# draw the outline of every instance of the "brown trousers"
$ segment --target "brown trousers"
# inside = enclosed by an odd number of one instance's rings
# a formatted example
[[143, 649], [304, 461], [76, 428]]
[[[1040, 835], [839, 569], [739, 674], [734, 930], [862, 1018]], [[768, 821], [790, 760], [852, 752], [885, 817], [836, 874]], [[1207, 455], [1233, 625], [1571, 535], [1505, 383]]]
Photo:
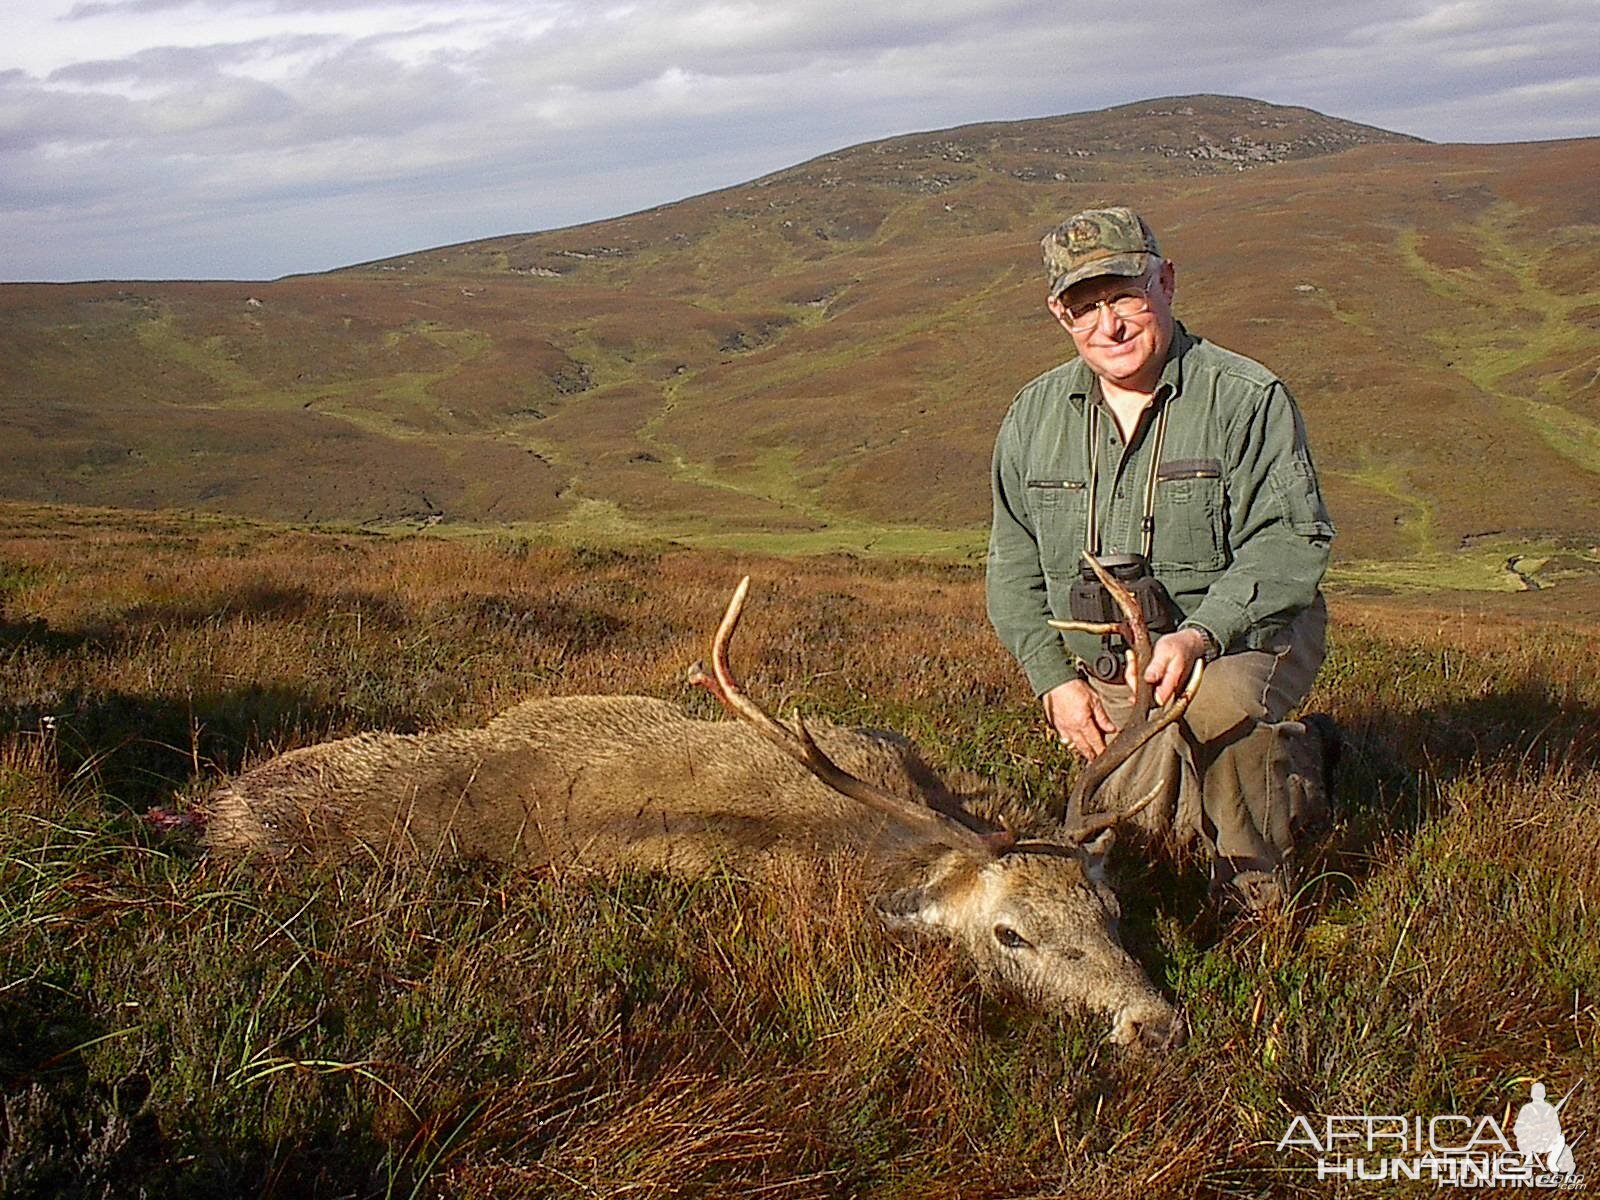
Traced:
[[[1299, 835], [1327, 824], [1328, 812], [1320, 739], [1302, 723], [1284, 719], [1306, 696], [1326, 653], [1327, 610], [1321, 595], [1284, 630], [1271, 648], [1228, 653], [1206, 667], [1200, 687], [1183, 719], [1146, 745], [1105, 783], [1092, 805], [1098, 811], [1123, 811], [1154, 791], [1158, 795], [1133, 821], [1146, 832], [1185, 844], [1201, 837], [1212, 864], [1213, 890], [1231, 889], [1248, 908], [1275, 902]], [[1131, 715], [1132, 699], [1127, 686], [1091, 681], [1112, 720], [1121, 728]]]

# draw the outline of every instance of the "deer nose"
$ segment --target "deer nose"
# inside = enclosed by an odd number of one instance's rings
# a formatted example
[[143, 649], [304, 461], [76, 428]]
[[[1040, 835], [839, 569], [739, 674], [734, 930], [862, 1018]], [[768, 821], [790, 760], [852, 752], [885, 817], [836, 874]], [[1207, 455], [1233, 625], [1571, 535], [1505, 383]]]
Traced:
[[1127, 1006], [1118, 1013], [1111, 1040], [1134, 1051], [1161, 1052], [1179, 1048], [1187, 1042], [1187, 1026], [1181, 1014], [1168, 1006]]

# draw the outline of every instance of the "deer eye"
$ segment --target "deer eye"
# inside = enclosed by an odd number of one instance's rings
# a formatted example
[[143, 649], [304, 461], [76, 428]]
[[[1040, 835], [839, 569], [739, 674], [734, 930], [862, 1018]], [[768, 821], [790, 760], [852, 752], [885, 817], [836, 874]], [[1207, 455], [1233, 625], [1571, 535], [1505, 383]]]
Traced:
[[994, 928], [994, 935], [997, 941], [1004, 947], [1011, 950], [1032, 949], [1032, 944], [1010, 927], [1002, 924], [997, 924]]

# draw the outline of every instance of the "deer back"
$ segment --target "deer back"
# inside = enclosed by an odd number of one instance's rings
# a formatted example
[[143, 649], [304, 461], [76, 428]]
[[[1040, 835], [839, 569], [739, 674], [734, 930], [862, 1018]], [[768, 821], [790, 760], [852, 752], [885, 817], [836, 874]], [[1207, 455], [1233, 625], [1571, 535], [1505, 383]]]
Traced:
[[[674, 705], [647, 697], [584, 696], [531, 700], [504, 712], [482, 729], [415, 735], [366, 734], [285, 753], [242, 774], [211, 793], [206, 805], [208, 841], [220, 854], [277, 860], [345, 858], [371, 851], [450, 855], [532, 865], [569, 864], [606, 869], [620, 866], [698, 872], [720, 863], [753, 870], [772, 852], [827, 853], [853, 849], [873, 859], [911, 846], [901, 830], [813, 778], [746, 724], [694, 719]], [[853, 773], [912, 802], [953, 806], [956, 802], [907, 741], [892, 734], [824, 726], [815, 731], [819, 745]]]

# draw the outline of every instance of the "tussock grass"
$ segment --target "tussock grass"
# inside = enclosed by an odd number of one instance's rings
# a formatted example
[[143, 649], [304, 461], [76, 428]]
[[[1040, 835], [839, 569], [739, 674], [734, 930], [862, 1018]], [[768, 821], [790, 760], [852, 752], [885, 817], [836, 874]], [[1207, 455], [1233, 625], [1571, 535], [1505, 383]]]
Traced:
[[[468, 725], [527, 695], [605, 691], [657, 694], [711, 712], [680, 683], [738, 574], [753, 572], [759, 589], [736, 655], [753, 689], [830, 718], [902, 729], [946, 769], [991, 781], [986, 805], [1020, 826], [1036, 819], [1069, 767], [982, 620], [980, 579], [974, 569], [836, 559], [793, 562], [697, 551], [351, 538], [174, 519], [110, 521], [35, 510], [0, 545], [0, 1194], [15, 1196], [1088, 1196], [1330, 1194], [1277, 1142], [1293, 1112], [1508, 1113], [1540, 1078], [1557, 1094], [1597, 1073], [1600, 698], [1587, 629], [1346, 601], [1335, 606], [1335, 650], [1312, 700], [1349, 730], [1338, 832], [1311, 857], [1295, 904], [1273, 919], [1220, 928], [1193, 865], [1119, 858], [1130, 945], [1190, 1016], [1192, 1043], [1160, 1060], [1110, 1050], [1096, 1021], [1034, 1013], [979, 990], [953, 951], [894, 940], [868, 917], [846, 861], [755, 883], [727, 874], [691, 881], [384, 862], [272, 880], [211, 863], [185, 835], [156, 835], [138, 814], [183, 800], [266, 753], [361, 729]], [[1562, 1113], [1572, 1132], [1600, 1129], [1600, 1108], [1586, 1084]]]

